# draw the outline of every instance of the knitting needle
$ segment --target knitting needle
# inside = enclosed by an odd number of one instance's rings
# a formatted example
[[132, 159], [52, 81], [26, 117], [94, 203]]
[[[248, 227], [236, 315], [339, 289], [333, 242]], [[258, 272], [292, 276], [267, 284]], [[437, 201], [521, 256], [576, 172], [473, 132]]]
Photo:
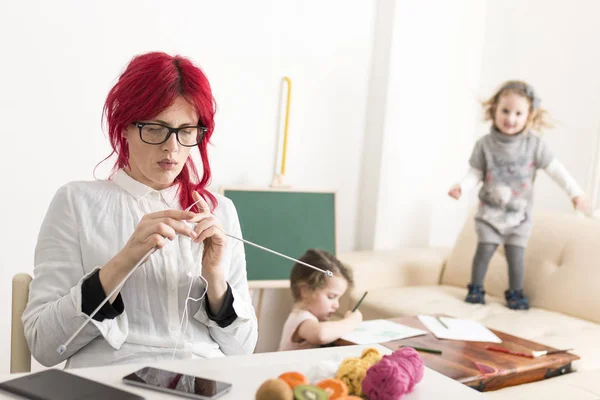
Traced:
[[[244, 243], [255, 247], [266, 252], [268, 252], [288, 260], [293, 261], [300, 264], [308, 267], [323, 273], [329, 277], [333, 277], [333, 273], [329, 270], [324, 270], [296, 259], [280, 253], [265, 247], [257, 244], [245, 239], [239, 238], [230, 234], [226, 232], [219, 226], [214, 226], [223, 232], [226, 236]], [[199, 200], [185, 210], [188, 210], [194, 205], [200, 201]], [[220, 217], [216, 215], [211, 213], [211, 215], [220, 219]]]
[[311, 268], [325, 274], [329, 277], [333, 277], [333, 273], [329, 270], [324, 270], [301, 261], [296, 259], [267, 248], [252, 242], [245, 239], [239, 238], [229, 234], [219, 227], [217, 227], [228, 237], [242, 242], [249, 245], [253, 246], [262, 250], [292, 261]]
[[99, 311], [103, 307], [107, 301], [115, 295], [121, 288], [127, 280], [140, 265], [144, 263], [147, 259], [156, 249], [155, 246], [148, 251], [134, 267], [122, 280], [109, 294], [100, 304], [86, 319], [64, 344], [62, 344], [57, 348], [57, 352], [61, 355], [66, 351], [68, 346], [80, 332], [91, 320]]

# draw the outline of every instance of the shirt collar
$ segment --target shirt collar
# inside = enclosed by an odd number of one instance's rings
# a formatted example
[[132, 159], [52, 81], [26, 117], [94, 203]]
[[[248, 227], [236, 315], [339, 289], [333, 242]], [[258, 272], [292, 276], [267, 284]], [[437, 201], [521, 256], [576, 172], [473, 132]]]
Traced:
[[179, 188], [180, 184], [176, 183], [171, 186], [165, 189], [159, 191], [160, 194], [162, 198], [169, 207], [173, 208], [177, 205], [179, 204], [178, 197]]
[[526, 136], [526, 132], [525, 130], [519, 133], [512, 135], [508, 135], [501, 132], [497, 127], [493, 126], [492, 125], [491, 131], [492, 137], [498, 141], [502, 143], [514, 143], [519, 141], [522, 139]]
[[127, 192], [137, 200], [139, 200], [153, 193], [158, 193], [168, 206], [171, 207], [175, 206], [178, 202], [177, 196], [179, 187], [179, 184], [175, 184], [165, 189], [158, 191], [134, 179], [122, 169], [119, 169], [113, 177], [113, 182]]

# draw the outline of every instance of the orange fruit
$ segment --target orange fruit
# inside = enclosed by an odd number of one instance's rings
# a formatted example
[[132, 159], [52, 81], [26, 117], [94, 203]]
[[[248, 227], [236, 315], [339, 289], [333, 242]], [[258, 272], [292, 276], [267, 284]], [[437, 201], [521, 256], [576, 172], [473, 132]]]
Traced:
[[363, 398], [358, 396], [353, 395], [349, 395], [349, 396], [339, 398], [336, 400], [363, 400]]
[[298, 385], [309, 385], [310, 383], [306, 376], [305, 377], [302, 373], [290, 371], [291, 372], [286, 372], [281, 374], [278, 378], [285, 382], [289, 385], [291, 389]]
[[348, 397], [349, 391], [348, 386], [341, 380], [333, 378], [325, 378], [315, 385], [323, 389], [327, 392], [329, 396], [329, 400], [336, 400]]

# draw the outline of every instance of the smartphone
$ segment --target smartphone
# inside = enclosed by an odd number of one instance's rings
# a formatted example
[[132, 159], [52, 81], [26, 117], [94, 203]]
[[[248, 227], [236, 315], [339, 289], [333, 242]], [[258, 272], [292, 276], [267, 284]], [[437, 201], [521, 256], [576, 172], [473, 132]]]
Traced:
[[226, 393], [231, 389], [232, 385], [227, 383], [180, 373], [173, 372], [151, 367], [145, 367], [124, 377], [123, 382], [128, 384], [161, 391], [194, 399], [209, 400], [216, 399]]

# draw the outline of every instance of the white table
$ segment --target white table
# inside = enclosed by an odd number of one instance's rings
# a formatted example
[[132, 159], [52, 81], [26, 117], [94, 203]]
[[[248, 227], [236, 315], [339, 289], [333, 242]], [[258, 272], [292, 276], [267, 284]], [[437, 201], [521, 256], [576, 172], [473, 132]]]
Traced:
[[[142, 388], [126, 385], [121, 382], [122, 377], [146, 366], [152, 366], [168, 370], [231, 383], [233, 384], [231, 391], [219, 399], [226, 400], [234, 400], [253, 399], [258, 388], [265, 380], [276, 377], [283, 372], [292, 371], [307, 372], [318, 363], [325, 360], [359, 356], [364, 348], [375, 347], [383, 354], [389, 354], [390, 350], [378, 345], [359, 345], [286, 352], [264, 353], [243, 356], [236, 356], [214, 359], [167, 361], [145, 365], [135, 364], [103, 367], [72, 369], [69, 372], [140, 395], [149, 400], [185, 399], [185, 398]], [[415, 386], [415, 390], [404, 398], [408, 400], [419, 400], [458, 399], [456, 400], [485, 399], [484, 395], [426, 367], [423, 380]], [[0, 399], [17, 399], [8, 393], [0, 392]], [[9, 375], [0, 376], [1, 382], [23, 374], [13, 376]]]

